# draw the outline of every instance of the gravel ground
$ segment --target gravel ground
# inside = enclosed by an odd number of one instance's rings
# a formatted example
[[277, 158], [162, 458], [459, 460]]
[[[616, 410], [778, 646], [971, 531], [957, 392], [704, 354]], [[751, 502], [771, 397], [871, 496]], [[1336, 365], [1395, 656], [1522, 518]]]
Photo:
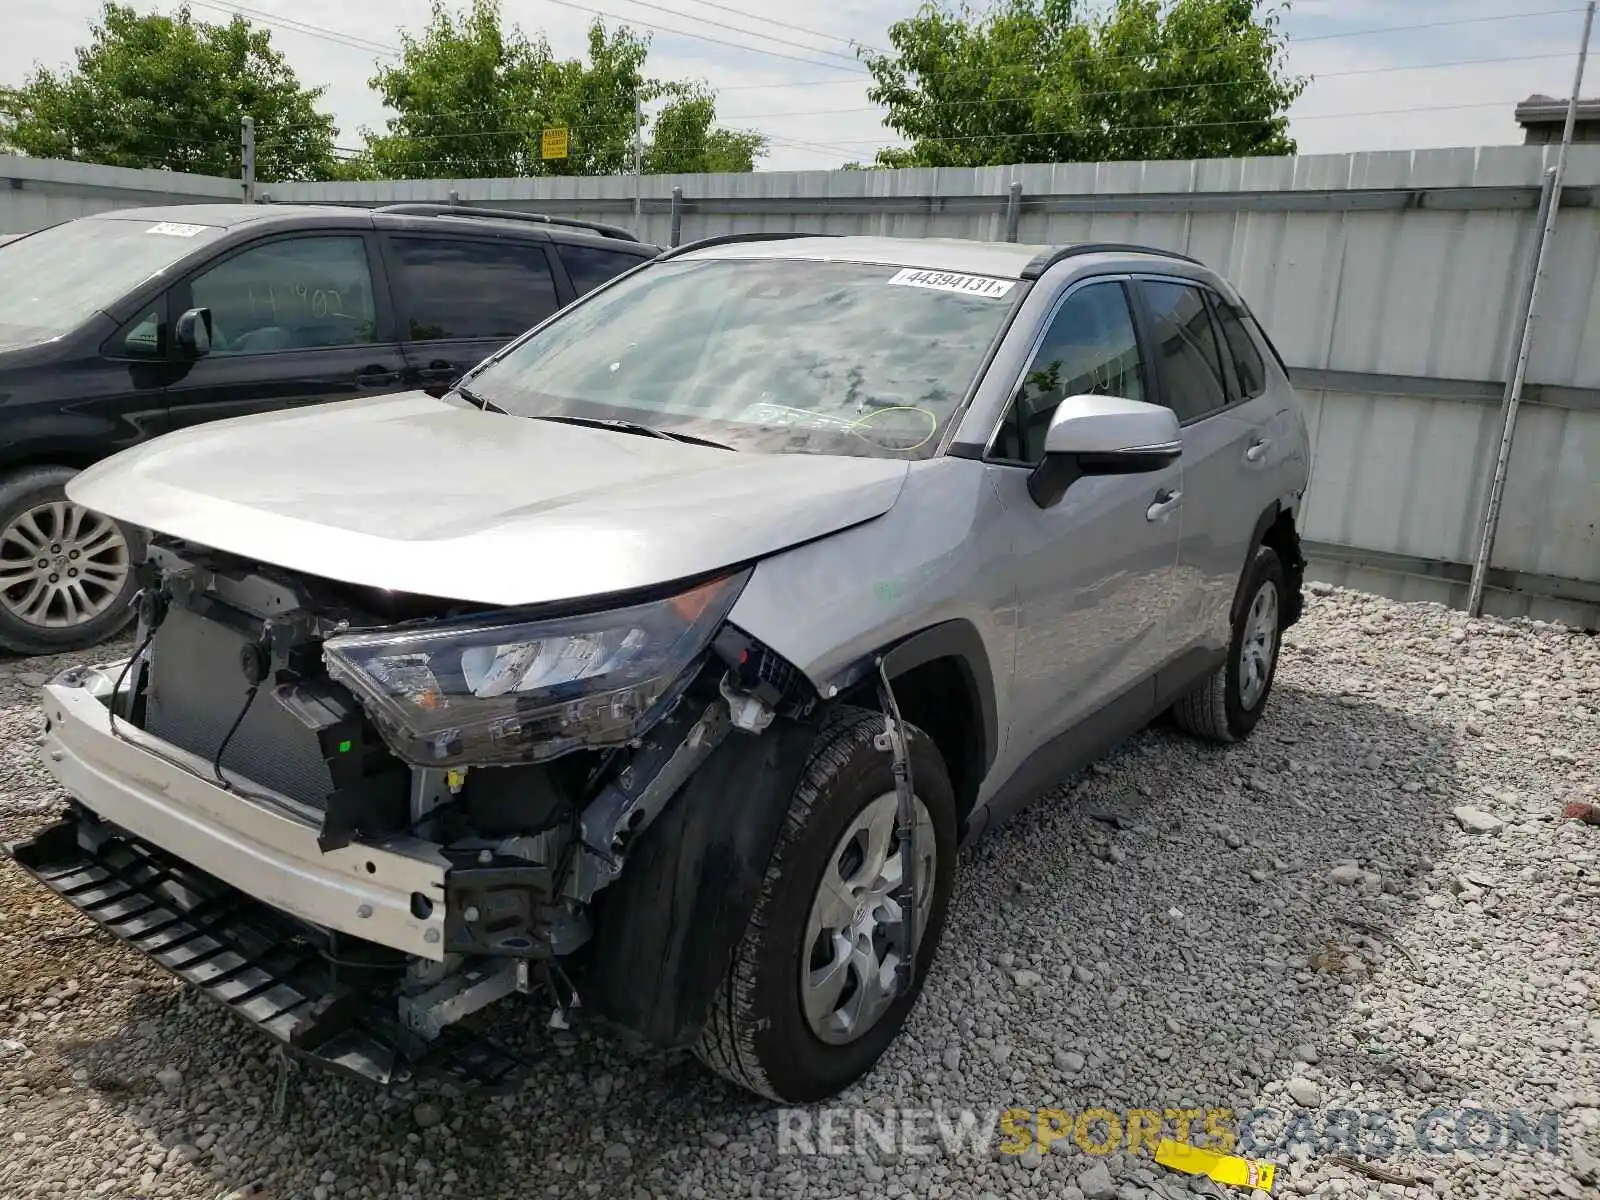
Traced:
[[[1564, 800], [1600, 797], [1600, 639], [1538, 624], [1473, 621], [1434, 606], [1403, 605], [1317, 585], [1306, 620], [1289, 635], [1271, 709], [1251, 742], [1224, 751], [1154, 729], [964, 856], [945, 948], [906, 1032], [873, 1075], [841, 1100], [883, 1120], [890, 1110], [1028, 1107], [1268, 1110], [1252, 1128], [1268, 1143], [1292, 1110], [1321, 1127], [1337, 1109], [1393, 1113], [1398, 1146], [1366, 1164], [1393, 1177], [1386, 1183], [1302, 1137], [1284, 1154], [1276, 1193], [1334, 1196], [1600, 1197], [1600, 829], [1560, 818]], [[289, 1073], [283, 1118], [273, 1116], [278, 1067], [266, 1044], [50, 899], [9, 863], [0, 863], [0, 1196], [458, 1197], [1029, 1196], [1127, 1200], [1223, 1191], [1123, 1152], [1096, 1159], [1061, 1141], [1050, 1153], [948, 1152], [922, 1127], [933, 1153], [779, 1154], [780, 1115], [716, 1082], [685, 1057], [633, 1054], [589, 1032], [527, 1035], [544, 1071], [518, 1096], [490, 1101], [420, 1084], [385, 1095], [299, 1067]], [[0, 836], [18, 837], [48, 818], [57, 798], [33, 756], [34, 688], [57, 661], [0, 661]], [[1453, 1149], [1457, 1113], [1471, 1107], [1560, 1123], [1553, 1149]], [[1436, 1145], [1416, 1147], [1412, 1122], [1437, 1107]]]

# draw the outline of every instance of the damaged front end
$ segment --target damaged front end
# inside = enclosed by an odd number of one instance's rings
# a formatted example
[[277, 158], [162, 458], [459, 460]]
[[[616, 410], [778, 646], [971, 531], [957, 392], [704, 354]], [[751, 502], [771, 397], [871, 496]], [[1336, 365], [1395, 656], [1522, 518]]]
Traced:
[[504, 1087], [519, 1077], [518, 1060], [458, 1022], [517, 992], [544, 1000], [557, 1027], [581, 1004], [659, 1043], [692, 1038], [749, 910], [815, 722], [816, 694], [802, 675], [725, 622], [748, 573], [729, 573], [588, 611], [485, 612], [298, 577], [172, 540], [156, 539], [146, 566], [135, 655], [123, 664], [67, 670], [44, 688], [44, 761], [74, 799], [65, 819], [10, 851], [21, 865], [92, 918], [289, 1047], [380, 1083], [435, 1066], [462, 1081]]

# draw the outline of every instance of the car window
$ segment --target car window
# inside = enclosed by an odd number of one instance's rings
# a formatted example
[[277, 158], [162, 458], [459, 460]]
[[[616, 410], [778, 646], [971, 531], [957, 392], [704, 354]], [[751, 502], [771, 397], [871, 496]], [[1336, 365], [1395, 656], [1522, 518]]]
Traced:
[[1214, 311], [1230, 353], [1243, 400], [1261, 395], [1266, 389], [1266, 379], [1263, 359], [1245, 327], [1241, 316], [1233, 306], [1219, 297], [1214, 297]]
[[646, 259], [639, 255], [577, 244], [561, 244], [557, 248], [577, 295], [583, 295], [618, 275], [640, 264]]
[[288, 238], [257, 245], [196, 276], [190, 283], [191, 306], [209, 308], [212, 316], [211, 354], [239, 355], [366, 344], [375, 341], [376, 317], [372, 282], [364, 240], [357, 236]]
[[405, 335], [413, 340], [513, 338], [550, 315], [559, 305], [549, 263], [542, 245], [508, 240], [482, 241], [454, 238], [399, 237], [393, 240], [405, 315]]
[[1162, 365], [1166, 401], [1181, 421], [1190, 421], [1228, 406], [1228, 396], [1218, 340], [1200, 287], [1166, 282], [1145, 281], [1140, 284], [1152, 321], [1156, 356]]
[[136, 358], [160, 358], [166, 354], [166, 332], [163, 314], [164, 304], [158, 303], [126, 324], [117, 339], [110, 342], [110, 348], [113, 352]]
[[1092, 394], [1144, 400], [1145, 390], [1139, 350], [1124, 286], [1118, 281], [1087, 285], [1069, 295], [1057, 311], [1009, 409], [994, 450], [998, 458], [1035, 464], [1043, 460], [1045, 437], [1053, 415], [1062, 400], [1070, 396]]
[[221, 228], [188, 223], [106, 215], [77, 219], [8, 241], [0, 251], [0, 350], [41, 343], [64, 334], [125, 299], [136, 288], [222, 235]]
[[908, 266], [781, 258], [685, 258], [648, 264], [568, 309], [471, 378], [472, 391], [516, 416], [620, 419], [685, 433], [757, 452], [929, 457], [938, 452], [940, 433], [955, 415], [1024, 287], [1015, 280]]

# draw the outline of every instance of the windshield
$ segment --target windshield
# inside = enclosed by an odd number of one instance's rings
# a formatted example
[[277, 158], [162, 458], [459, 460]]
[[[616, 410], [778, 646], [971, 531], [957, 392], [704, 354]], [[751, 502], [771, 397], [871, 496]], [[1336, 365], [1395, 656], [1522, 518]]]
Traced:
[[30, 345], [57, 337], [79, 326], [98, 311], [112, 305], [141, 282], [222, 233], [221, 229], [200, 225], [142, 220], [92, 218], [72, 221], [0, 245], [0, 348]]
[[737, 449], [921, 458], [932, 455], [1022, 289], [1014, 280], [878, 265], [793, 259], [673, 260], [646, 268], [574, 307], [468, 382], [473, 394], [517, 416], [618, 419], [719, 441]]

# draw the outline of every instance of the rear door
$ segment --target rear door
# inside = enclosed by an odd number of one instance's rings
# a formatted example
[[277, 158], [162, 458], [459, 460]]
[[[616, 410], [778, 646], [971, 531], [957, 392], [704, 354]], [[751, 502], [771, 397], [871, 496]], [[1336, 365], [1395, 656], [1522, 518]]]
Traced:
[[1265, 506], [1256, 462], [1263, 418], [1256, 410], [1259, 397], [1243, 395], [1232, 353], [1215, 316], [1216, 293], [1198, 282], [1170, 278], [1141, 278], [1136, 283], [1157, 365], [1163, 402], [1174, 410], [1182, 428], [1183, 489], [1176, 602], [1169, 629], [1171, 655], [1226, 649], [1231, 631], [1231, 606], [1257, 519]]
[[209, 308], [212, 318], [211, 351], [199, 360], [174, 362], [166, 396], [168, 427], [177, 428], [227, 417], [402, 390], [404, 363], [394, 336], [387, 290], [374, 268], [372, 236], [357, 231], [287, 233], [253, 242], [201, 268], [172, 288], [167, 302], [172, 319], [190, 307]]
[[475, 237], [456, 233], [424, 234], [397, 233], [384, 235], [386, 258], [392, 276], [402, 347], [413, 386], [444, 387], [516, 336], [555, 312], [562, 302], [546, 243], [524, 239]]

